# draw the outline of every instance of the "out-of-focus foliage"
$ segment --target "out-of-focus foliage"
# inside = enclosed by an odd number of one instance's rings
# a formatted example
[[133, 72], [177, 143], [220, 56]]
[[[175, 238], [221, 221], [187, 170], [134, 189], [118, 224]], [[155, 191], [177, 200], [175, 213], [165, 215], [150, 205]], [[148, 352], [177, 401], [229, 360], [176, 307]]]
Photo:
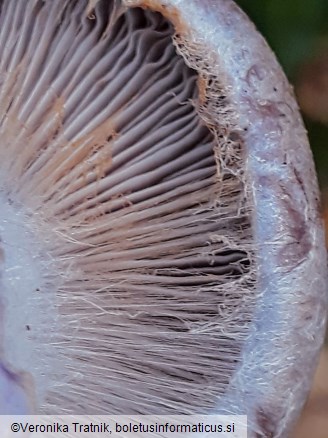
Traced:
[[265, 36], [271, 46], [276, 53], [286, 72], [290, 79], [294, 78], [297, 72], [299, 65], [306, 59], [314, 55], [317, 50], [318, 39], [324, 37], [328, 37], [328, 0], [237, 0], [237, 2], [248, 14], [256, 24], [259, 29]]
[[[235, 0], [240, 6], [252, 19], [260, 31], [265, 37], [276, 54], [292, 84], [296, 85], [296, 92], [301, 89], [303, 79], [313, 86], [316, 93], [327, 93], [326, 80], [322, 81], [322, 71], [318, 72], [317, 64], [320, 59], [328, 55], [328, 0]], [[324, 122], [326, 115], [318, 116], [318, 108], [314, 113], [306, 112], [305, 121], [309, 134], [311, 144], [319, 175], [319, 180], [322, 188], [328, 192], [328, 124]], [[305, 102], [303, 106], [305, 110], [311, 107], [315, 101], [314, 93], [308, 93], [309, 99], [314, 100], [309, 105]], [[323, 74], [328, 78], [328, 71]], [[302, 73], [306, 71], [306, 76]]]

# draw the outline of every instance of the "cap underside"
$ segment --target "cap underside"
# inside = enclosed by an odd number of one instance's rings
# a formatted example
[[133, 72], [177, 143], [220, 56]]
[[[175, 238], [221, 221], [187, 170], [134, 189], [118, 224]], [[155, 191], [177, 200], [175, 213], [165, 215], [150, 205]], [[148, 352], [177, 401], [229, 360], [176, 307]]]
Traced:
[[[99, 1], [91, 11], [86, 1], [43, 1], [15, 2], [7, 0], [1, 3], [0, 28], [0, 202], [7, 203], [38, 245], [38, 265], [41, 270], [40, 286], [23, 294], [22, 304], [39, 302], [45, 315], [51, 315], [51, 329], [47, 328], [46, 319], [36, 312], [5, 322], [5, 345], [16, 345], [8, 341], [21, 336], [29, 350], [41, 352], [37, 362], [4, 350], [3, 359], [15, 371], [32, 373], [39, 413], [184, 413], [209, 411], [224, 391], [240, 359], [242, 344], [248, 332], [255, 297], [251, 226], [242, 175], [243, 156], [241, 140], [224, 126], [218, 139], [199, 116], [198, 76], [177, 53], [172, 41], [173, 27], [158, 13], [136, 8], [124, 12], [116, 2]], [[3, 282], [12, 283], [12, 266], [5, 265]], [[0, 221], [0, 234], [6, 233], [8, 220]], [[43, 252], [47, 263], [39, 263]], [[7, 245], [21, 245], [18, 240]]]

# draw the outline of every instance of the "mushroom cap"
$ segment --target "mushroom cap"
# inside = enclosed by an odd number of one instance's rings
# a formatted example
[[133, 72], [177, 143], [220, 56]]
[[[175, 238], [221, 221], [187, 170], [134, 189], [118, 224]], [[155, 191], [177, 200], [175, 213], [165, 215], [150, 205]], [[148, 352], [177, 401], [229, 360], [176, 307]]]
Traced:
[[226, 96], [238, 126], [243, 130], [241, 134], [246, 151], [245, 172], [246, 191], [253, 203], [252, 222], [256, 249], [257, 271], [257, 286], [261, 292], [257, 302], [252, 329], [243, 350], [241, 365], [231, 381], [229, 391], [218, 401], [218, 411], [222, 413], [247, 413], [251, 430], [264, 436], [284, 436], [298, 416], [307, 396], [325, 334], [327, 301], [327, 261], [318, 186], [311, 152], [305, 130], [292, 89], [272, 51], [243, 12], [231, 0], [213, 1], [199, 1], [169, 0], [149, 2], [126, 0], [127, 5], [146, 5], [170, 17], [178, 33], [178, 46], [192, 67], [197, 68], [196, 54], [206, 66], [206, 73], [221, 80], [222, 94]]
[[[0, 150], [0, 228], [3, 256], [1, 277], [3, 337], [0, 353], [2, 368], [0, 384], [16, 389], [15, 410], [28, 410], [25, 396], [37, 410], [48, 413], [60, 412], [60, 386], [68, 382], [64, 410], [88, 407], [98, 413], [99, 406], [135, 413], [198, 412], [247, 415], [251, 436], [285, 437], [298, 416], [308, 392], [325, 331], [327, 296], [327, 264], [317, 182], [306, 134], [291, 87], [268, 46], [242, 11], [230, 0], [142, 0], [62, 2], [54, 2], [3, 2], [0, 17], [1, 143]], [[17, 303], [38, 310], [17, 316]], [[2, 411], [15, 409], [0, 399]], [[19, 259], [10, 251], [15, 246]]]

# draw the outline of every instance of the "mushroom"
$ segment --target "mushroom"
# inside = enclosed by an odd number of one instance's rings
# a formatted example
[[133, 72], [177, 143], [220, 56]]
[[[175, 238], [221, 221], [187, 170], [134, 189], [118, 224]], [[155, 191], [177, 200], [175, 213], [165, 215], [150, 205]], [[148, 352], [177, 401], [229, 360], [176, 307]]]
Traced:
[[172, 414], [207, 413], [248, 415], [249, 437], [285, 437], [295, 421], [306, 398], [324, 335], [326, 307], [326, 257], [316, 178], [306, 135], [291, 89], [271, 51], [249, 20], [231, 0], [35, 0], [16, 2], [5, 0], [0, 5], [0, 185], [1, 289], [0, 406], [2, 413], [87, 414]]

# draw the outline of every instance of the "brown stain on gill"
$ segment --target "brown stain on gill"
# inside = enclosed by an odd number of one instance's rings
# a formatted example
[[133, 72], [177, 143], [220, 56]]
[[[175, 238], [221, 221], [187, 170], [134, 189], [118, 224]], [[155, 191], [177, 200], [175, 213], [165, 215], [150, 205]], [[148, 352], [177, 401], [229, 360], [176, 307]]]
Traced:
[[143, 0], [136, 6], [146, 9], [150, 9], [161, 14], [172, 23], [175, 29], [176, 33], [180, 33], [185, 35], [188, 34], [188, 27], [182, 19], [179, 11], [176, 7], [164, 5], [162, 2], [154, 0]]

